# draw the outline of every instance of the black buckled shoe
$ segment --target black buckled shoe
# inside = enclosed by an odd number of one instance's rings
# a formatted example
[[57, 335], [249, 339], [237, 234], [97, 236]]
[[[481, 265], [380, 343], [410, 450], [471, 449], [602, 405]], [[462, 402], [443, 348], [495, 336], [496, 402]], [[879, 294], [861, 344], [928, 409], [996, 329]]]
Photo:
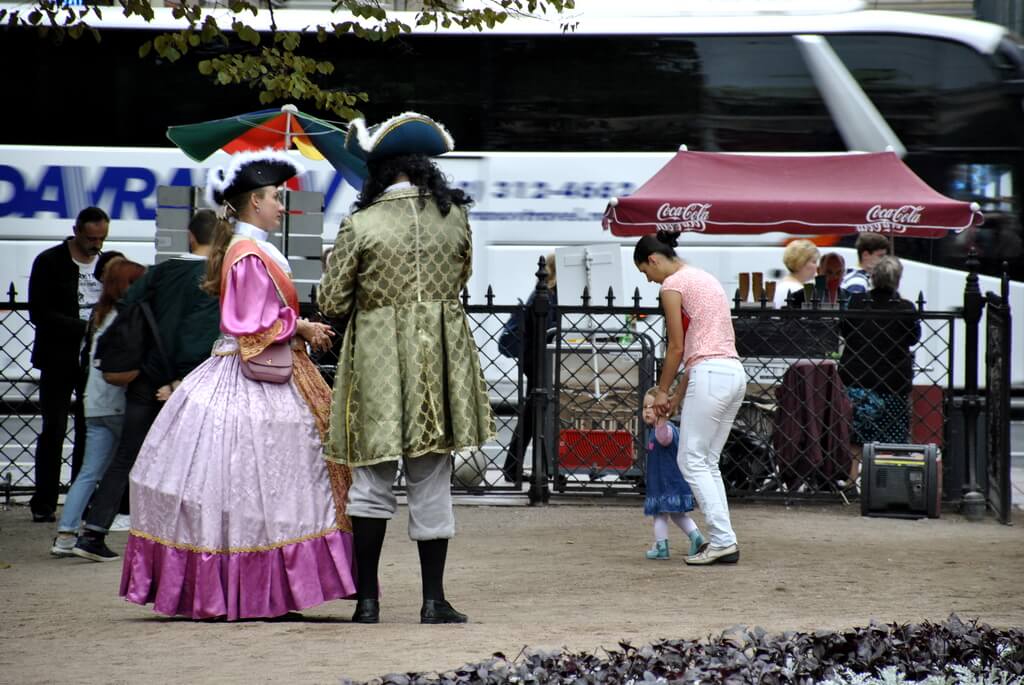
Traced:
[[356, 623], [371, 624], [375, 624], [379, 623], [379, 599], [358, 599], [355, 610], [352, 617], [351, 622]]
[[466, 623], [468, 619], [467, 615], [457, 611], [445, 600], [424, 600], [421, 610], [421, 624], [428, 624]]

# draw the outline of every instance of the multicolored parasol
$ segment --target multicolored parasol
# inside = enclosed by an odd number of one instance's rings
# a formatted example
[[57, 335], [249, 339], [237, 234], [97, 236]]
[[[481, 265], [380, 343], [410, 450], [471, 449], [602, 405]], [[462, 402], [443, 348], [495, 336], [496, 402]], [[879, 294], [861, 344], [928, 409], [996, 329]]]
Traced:
[[293, 146], [309, 159], [328, 161], [355, 189], [360, 189], [367, 174], [366, 163], [348, 151], [345, 146], [346, 131], [329, 122], [301, 112], [293, 105], [285, 105], [279, 109], [263, 110], [205, 122], [168, 127], [167, 137], [188, 156], [195, 161], [203, 161], [219, 150], [231, 153], [269, 148], [287, 150]]

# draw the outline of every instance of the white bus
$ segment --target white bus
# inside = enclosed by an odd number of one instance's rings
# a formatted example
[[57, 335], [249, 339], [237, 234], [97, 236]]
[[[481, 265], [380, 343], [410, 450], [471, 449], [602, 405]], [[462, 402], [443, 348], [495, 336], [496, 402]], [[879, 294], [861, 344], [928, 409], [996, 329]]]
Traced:
[[[977, 240], [990, 275], [1008, 258], [1016, 278], [1024, 278], [1019, 219], [1024, 161], [1024, 50], [1006, 30], [993, 24], [918, 14], [858, 10], [825, 12], [781, 13], [760, 2], [761, 14], [627, 16], [581, 13], [572, 32], [562, 32], [558, 20], [516, 19], [488, 32], [422, 29], [382, 44], [347, 38], [318, 45], [311, 32], [304, 48], [335, 61], [336, 71], [324, 85], [369, 93], [372, 101], [361, 108], [371, 123], [407, 109], [428, 113], [448, 125], [460, 152], [443, 160], [445, 170], [477, 199], [472, 216], [477, 245], [471, 296], [478, 301], [491, 284], [499, 302], [512, 303], [531, 289], [537, 257], [559, 246], [618, 241], [624, 250], [623, 297], [639, 286], [647, 304], [655, 293], [638, 278], [629, 262], [630, 244], [601, 231], [599, 218], [609, 197], [627, 194], [660, 167], [682, 143], [694, 151], [833, 152], [893, 140], [911, 168], [939, 192], [980, 203], [985, 213], [1003, 218], [1001, 232], [934, 241], [899, 239], [898, 255], [916, 261], [903, 288], [910, 298], [922, 289], [931, 308], [947, 308], [962, 303], [963, 274], [946, 270], [963, 267], [965, 237]], [[254, 91], [213, 85], [197, 73], [194, 60], [213, 55], [213, 47], [172, 64], [137, 58], [138, 46], [159, 31], [180, 26], [167, 9], [159, 9], [148, 26], [106, 11], [101, 44], [86, 40], [50, 44], [28, 29], [6, 29], [0, 47], [3, 64], [24, 66], [4, 72], [9, 93], [20, 93], [11, 124], [0, 129], [0, 280], [14, 283], [22, 300], [33, 255], [68, 233], [75, 213], [97, 203], [113, 216], [110, 247], [151, 261], [157, 186], [203, 184], [205, 166], [222, 163], [218, 156], [196, 166], [165, 140], [166, 127], [263, 109]], [[714, 270], [727, 286], [740, 270], [781, 268], [781, 234], [752, 237], [686, 236], [687, 257]], [[305, 187], [326, 193], [325, 245], [330, 243], [355, 194], [326, 165], [312, 165]], [[274, 14], [280, 30], [304, 30], [331, 19], [323, 11], [281, 10]], [[1024, 285], [1013, 284], [1013, 305], [1024, 312]], [[1014, 382], [1024, 385], [1024, 369], [1017, 367]], [[809, 37], [828, 50], [809, 50]], [[983, 289], [998, 290], [994, 280], [984, 280]]]

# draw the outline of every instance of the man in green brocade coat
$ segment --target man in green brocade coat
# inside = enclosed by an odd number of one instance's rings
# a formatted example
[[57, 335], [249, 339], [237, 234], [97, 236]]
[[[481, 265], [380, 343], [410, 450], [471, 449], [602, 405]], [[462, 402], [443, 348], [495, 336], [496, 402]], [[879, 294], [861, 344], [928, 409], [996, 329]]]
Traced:
[[476, 347], [458, 296], [471, 274], [472, 238], [467, 218], [470, 197], [450, 187], [428, 156], [452, 150], [452, 140], [439, 124], [419, 114], [405, 113], [369, 130], [358, 118], [350, 125], [347, 148], [367, 162], [369, 173], [356, 204], [356, 211], [342, 224], [317, 297], [321, 311], [331, 317], [350, 315], [342, 346], [335, 382], [327, 458], [351, 466], [353, 479], [347, 510], [352, 520], [357, 570], [358, 600], [353, 622], [379, 622], [378, 564], [387, 524], [397, 508], [392, 490], [399, 459], [403, 460], [409, 507], [409, 535], [418, 544], [423, 584], [422, 623], [462, 623], [468, 619], [444, 599], [443, 578], [448, 542], [455, 532], [450, 488], [453, 451], [480, 446], [494, 434], [494, 424]]

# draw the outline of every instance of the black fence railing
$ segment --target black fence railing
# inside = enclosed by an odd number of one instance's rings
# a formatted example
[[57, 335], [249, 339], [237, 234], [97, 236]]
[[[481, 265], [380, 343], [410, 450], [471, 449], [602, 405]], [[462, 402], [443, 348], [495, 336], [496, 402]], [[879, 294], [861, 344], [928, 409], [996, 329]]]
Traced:
[[[979, 300], [978, 309], [986, 309], [986, 390], [977, 391], [979, 312], [972, 332], [969, 306], [956, 311], [934, 311], [920, 294], [912, 307], [825, 305], [812, 299], [804, 308], [778, 309], [736, 302], [732, 312], [738, 351], [747, 374], [747, 391], [719, 461], [729, 496], [763, 499], [850, 499], [856, 496], [856, 460], [860, 443], [870, 441], [936, 444], [943, 452], [945, 500], [972, 506], [971, 493], [981, 493], [1001, 519], [1008, 517], [1009, 471], [1010, 314], [1004, 279], [1003, 293]], [[641, 306], [639, 294], [619, 301], [612, 292], [595, 301], [586, 292], [574, 298], [549, 291], [542, 259], [535, 290], [527, 305], [495, 304], [491, 290], [479, 304], [462, 295], [497, 421], [497, 437], [473, 452], [455, 455], [454, 488], [462, 493], [526, 493], [532, 503], [547, 501], [551, 492], [635, 496], [643, 493], [647, 429], [642, 420], [642, 396], [658, 379], [666, 342], [661, 308]], [[35, 372], [28, 361], [33, 332], [25, 303], [18, 303], [12, 287], [8, 303], [0, 305], [0, 439], [0, 490], [31, 492], [35, 443], [40, 427]], [[518, 358], [503, 355], [497, 344], [507, 321], [515, 312], [524, 323]], [[337, 355], [332, 350], [315, 359], [328, 380], [333, 378]], [[64, 453], [66, 462], [71, 454], [70, 425]], [[957, 339], [960, 324], [966, 325], [964, 340]], [[312, 303], [302, 313], [318, 316]]]

